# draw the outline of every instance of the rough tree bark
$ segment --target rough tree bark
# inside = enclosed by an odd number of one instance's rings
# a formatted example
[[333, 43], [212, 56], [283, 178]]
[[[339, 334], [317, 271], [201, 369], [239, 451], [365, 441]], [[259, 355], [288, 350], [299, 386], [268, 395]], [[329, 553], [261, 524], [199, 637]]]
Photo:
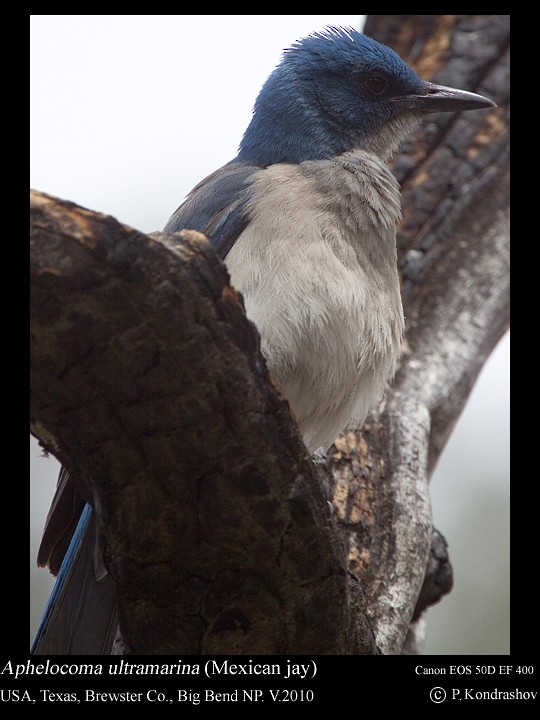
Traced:
[[504, 16], [369, 16], [365, 31], [395, 48], [424, 78], [486, 94], [500, 105], [495, 110], [434, 117], [407, 145], [393, 167], [403, 189], [404, 217], [398, 240], [407, 330], [400, 369], [379, 411], [371, 415], [361, 432], [341, 437], [326, 458], [309, 459], [284, 402], [269, 377], [258, 347], [258, 337], [210, 244], [197, 233], [145, 236], [109, 218], [39, 193], [32, 193], [32, 315], [32, 432], [78, 479], [81, 494], [94, 502], [105, 539], [106, 563], [118, 589], [122, 633], [132, 653], [342, 654], [411, 652], [420, 645], [421, 605], [415, 609], [425, 576], [432, 539], [428, 479], [482, 365], [508, 325], [508, 18]]
[[[407, 331], [400, 367], [381, 415], [370, 419], [357, 440], [350, 440], [344, 456], [344, 484], [348, 487], [347, 506], [341, 505], [341, 520], [349, 529], [349, 557], [355, 564], [356, 572], [366, 588], [368, 611], [377, 629], [377, 641], [384, 653], [399, 653], [423, 581], [431, 539], [428, 481], [438, 458], [483, 365], [509, 324], [509, 17], [500, 15], [368, 16], [364, 32], [393, 47], [423, 77], [441, 84], [475, 90], [494, 99], [500, 106], [489, 113], [442, 114], [416, 133], [396, 160], [394, 171], [402, 186], [404, 214], [397, 239]], [[376, 513], [365, 504], [366, 489], [352, 482], [355, 452], [360, 456], [362, 467], [370, 466], [366, 488], [377, 498]], [[342, 463], [343, 445], [338, 443], [337, 463]]]

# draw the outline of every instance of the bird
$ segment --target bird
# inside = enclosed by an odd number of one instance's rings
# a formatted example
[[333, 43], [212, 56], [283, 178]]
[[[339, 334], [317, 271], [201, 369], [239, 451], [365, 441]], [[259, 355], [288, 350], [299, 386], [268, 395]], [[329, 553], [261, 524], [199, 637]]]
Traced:
[[[492, 108], [496, 103], [475, 93], [435, 84], [420, 78], [393, 49], [350, 27], [329, 26], [291, 44], [261, 88], [235, 158], [197, 184], [165, 224], [167, 234], [191, 228], [205, 234], [228, 269], [231, 283], [243, 296], [246, 314], [259, 331], [262, 353], [274, 382], [286, 400], [309, 452], [326, 451], [343, 430], [361, 428], [369, 412], [380, 401], [396, 370], [405, 325], [397, 264], [396, 229], [401, 217], [400, 187], [387, 164], [402, 142], [431, 113]], [[54, 567], [59, 576], [32, 646], [32, 654], [109, 654], [117, 645], [114, 585], [99, 560], [95, 513], [73, 489], [73, 478], [64, 471], [49, 515], [39, 555], [39, 564]], [[73, 534], [74, 521], [83, 513]]]
[[360, 429], [369, 411], [377, 404], [396, 368], [404, 327], [396, 253], [396, 228], [401, 216], [400, 190], [386, 162], [427, 112], [485, 107], [492, 103], [478, 95], [431, 84], [420, 79], [394, 51], [352, 28], [329, 27], [294, 44], [262, 87], [236, 157], [197, 185], [168, 221], [164, 231], [174, 232], [188, 227], [206, 233], [227, 266], [233, 286], [242, 293], [247, 315], [259, 330], [262, 351], [271, 375], [288, 403], [309, 451], [326, 450], [343, 429]]

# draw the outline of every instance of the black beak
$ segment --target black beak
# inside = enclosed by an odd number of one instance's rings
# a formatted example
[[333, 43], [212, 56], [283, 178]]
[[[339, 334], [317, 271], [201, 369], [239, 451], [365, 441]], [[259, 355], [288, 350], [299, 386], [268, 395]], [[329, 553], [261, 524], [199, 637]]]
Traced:
[[425, 113], [451, 111], [461, 111], [478, 109], [492, 107], [496, 107], [496, 103], [481, 95], [470, 92], [425, 82], [425, 92], [420, 92], [417, 94], [393, 98], [394, 101], [400, 104], [403, 109], [407, 109], [418, 110]]

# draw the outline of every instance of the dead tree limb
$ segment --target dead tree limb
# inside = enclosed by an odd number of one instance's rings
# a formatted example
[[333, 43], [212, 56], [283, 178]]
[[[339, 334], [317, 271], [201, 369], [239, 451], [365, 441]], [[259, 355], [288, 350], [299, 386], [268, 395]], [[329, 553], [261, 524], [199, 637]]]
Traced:
[[[398, 236], [398, 249], [407, 329], [401, 364], [381, 414], [371, 416], [357, 439], [352, 435], [337, 444], [336, 454], [329, 459], [330, 473], [336, 480], [336, 488], [347, 488], [335, 498], [344, 532], [348, 534], [350, 564], [366, 588], [369, 615], [377, 628], [377, 642], [385, 654], [400, 652], [423, 580], [431, 539], [428, 479], [487, 357], [509, 325], [509, 17], [500, 15], [406, 16], [368, 16], [365, 32], [395, 48], [422, 76], [437, 83], [479, 91], [491, 97], [500, 106], [489, 112], [438, 116], [418, 131], [395, 161], [394, 171], [402, 185], [404, 215]], [[387, 497], [385, 515], [375, 513], [370, 499], [384, 493]]]
[[358, 585], [347, 573], [345, 556], [332, 527], [327, 498], [284, 402], [274, 390], [258, 347], [258, 335], [245, 316], [240, 296], [229, 286], [226, 272], [207, 240], [200, 233], [147, 237], [111, 219], [37, 193], [32, 194], [32, 414], [34, 434], [76, 476], [81, 494], [95, 506], [104, 537], [105, 562], [117, 585], [123, 637], [133, 653], [240, 654], [342, 653], [375, 652], [372, 637], [358, 610], [361, 600]]

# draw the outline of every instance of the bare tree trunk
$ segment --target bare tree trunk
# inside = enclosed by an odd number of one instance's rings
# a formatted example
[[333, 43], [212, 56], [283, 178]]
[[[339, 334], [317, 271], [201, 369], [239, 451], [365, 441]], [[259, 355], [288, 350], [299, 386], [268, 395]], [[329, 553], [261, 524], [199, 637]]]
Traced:
[[427, 481], [482, 365], [508, 325], [508, 18], [504, 16], [370, 16], [365, 31], [392, 46], [427, 79], [486, 94], [500, 105], [491, 111], [436, 118], [411, 140], [393, 168], [403, 187], [404, 219], [398, 241], [407, 331], [400, 370], [379, 411], [371, 416], [360, 433], [339, 438], [328, 457], [312, 462], [259, 353], [258, 337], [210, 244], [197, 233], [145, 236], [109, 218], [38, 193], [32, 193], [32, 432], [76, 477], [81, 495], [94, 503], [104, 533], [107, 565], [118, 590], [122, 633], [132, 653], [340, 654], [413, 652], [421, 642], [418, 601], [433, 541]]
[[[493, 98], [500, 106], [489, 113], [442, 114], [413, 137], [396, 160], [394, 171], [402, 185], [404, 216], [397, 239], [407, 331], [398, 375], [388, 393], [381, 415], [369, 419], [357, 441], [349, 437], [345, 453], [342, 444], [330, 462], [331, 472], [347, 490], [347, 505], [336, 503], [349, 543], [349, 559], [366, 590], [369, 616], [374, 620], [378, 644], [384, 654], [400, 652], [423, 580], [431, 541], [428, 482], [438, 458], [487, 357], [509, 325], [509, 16], [422, 16], [368, 16], [365, 32], [395, 48], [422, 76], [440, 84], [476, 90]], [[355, 453], [368, 477], [360, 485], [354, 482]], [[365, 508], [365, 495], [376, 497], [375, 508], [356, 512], [355, 507]]]

